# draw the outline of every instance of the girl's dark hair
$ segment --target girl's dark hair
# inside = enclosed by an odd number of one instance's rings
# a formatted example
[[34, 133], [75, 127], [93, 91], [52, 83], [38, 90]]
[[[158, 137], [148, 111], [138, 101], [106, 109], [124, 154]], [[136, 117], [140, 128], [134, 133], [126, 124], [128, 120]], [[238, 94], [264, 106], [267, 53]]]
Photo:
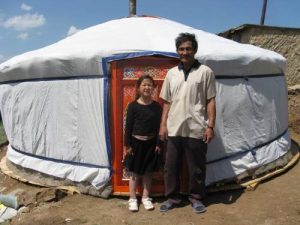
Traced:
[[183, 43], [187, 41], [191, 41], [192, 43], [192, 45], [194, 49], [197, 53], [198, 48], [198, 44], [194, 34], [188, 33], [180, 33], [176, 39], [175, 38], [176, 50], [178, 50], [179, 46]]
[[139, 88], [142, 82], [146, 79], [149, 79], [152, 83], [154, 88], [156, 85], [153, 78], [149, 75], [144, 75], [142, 76], [137, 80], [136, 85], [136, 93], [135, 98], [136, 100], [140, 97]]

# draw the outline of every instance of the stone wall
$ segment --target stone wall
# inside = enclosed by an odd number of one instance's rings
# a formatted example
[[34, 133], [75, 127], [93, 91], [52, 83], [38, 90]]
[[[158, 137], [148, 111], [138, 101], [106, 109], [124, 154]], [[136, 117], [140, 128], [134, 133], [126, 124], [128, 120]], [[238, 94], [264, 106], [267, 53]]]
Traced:
[[287, 64], [286, 75], [288, 85], [295, 85], [300, 84], [300, 29], [290, 28], [273, 27], [252, 25], [243, 25], [242, 29], [230, 30], [229, 32], [225, 32], [219, 35], [235, 40], [236, 40], [242, 43], [247, 43], [277, 52], [284, 56], [287, 60]]

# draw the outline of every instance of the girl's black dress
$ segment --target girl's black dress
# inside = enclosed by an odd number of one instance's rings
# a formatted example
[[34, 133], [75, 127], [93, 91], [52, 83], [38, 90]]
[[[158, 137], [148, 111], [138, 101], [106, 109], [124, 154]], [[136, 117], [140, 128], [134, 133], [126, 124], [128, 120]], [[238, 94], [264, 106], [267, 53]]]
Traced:
[[[132, 150], [132, 154], [127, 154], [124, 160], [124, 166], [129, 172], [133, 172], [139, 175], [143, 175], [146, 173], [150, 173], [155, 171], [159, 168], [161, 160], [161, 156], [154, 151], [156, 146], [159, 142], [158, 135], [161, 117], [162, 109], [158, 102], [154, 101], [148, 105], [144, 105], [140, 104], [136, 101], [132, 101], [128, 106], [127, 111], [125, 133], [125, 146], [131, 146]], [[132, 135], [149, 136], [153, 136], [153, 138], [145, 141], [137, 139]]]

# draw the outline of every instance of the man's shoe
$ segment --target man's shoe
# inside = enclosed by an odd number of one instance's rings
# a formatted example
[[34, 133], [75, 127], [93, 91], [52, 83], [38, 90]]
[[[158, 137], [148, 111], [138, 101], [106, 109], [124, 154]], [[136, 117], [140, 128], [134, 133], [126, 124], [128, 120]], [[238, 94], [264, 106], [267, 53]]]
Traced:
[[206, 211], [206, 207], [204, 205], [201, 201], [197, 201], [193, 203], [192, 202], [193, 211], [196, 213], [204, 213]]
[[166, 212], [172, 209], [174, 204], [167, 200], [168, 201], [163, 202], [161, 206], [160, 207], [160, 212]]
[[130, 198], [128, 202], [129, 208], [130, 211], [133, 212], [137, 212], [138, 210], [138, 206], [137, 199], [134, 199]]

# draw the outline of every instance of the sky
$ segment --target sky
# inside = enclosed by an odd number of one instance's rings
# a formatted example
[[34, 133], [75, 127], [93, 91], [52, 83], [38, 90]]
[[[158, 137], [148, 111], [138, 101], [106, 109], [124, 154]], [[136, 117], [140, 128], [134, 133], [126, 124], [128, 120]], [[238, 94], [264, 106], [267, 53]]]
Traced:
[[[14, 56], [52, 44], [85, 28], [112, 20], [127, 17], [129, 12], [129, 0], [0, 0], [0, 63]], [[198, 29], [213, 33], [219, 33], [243, 24], [259, 24], [263, 4], [263, 0], [137, 0], [137, 15], [148, 15], [161, 17], [176, 21]], [[300, 28], [300, 0], [268, 0], [267, 9], [265, 20], [265, 25], [274, 26]]]

